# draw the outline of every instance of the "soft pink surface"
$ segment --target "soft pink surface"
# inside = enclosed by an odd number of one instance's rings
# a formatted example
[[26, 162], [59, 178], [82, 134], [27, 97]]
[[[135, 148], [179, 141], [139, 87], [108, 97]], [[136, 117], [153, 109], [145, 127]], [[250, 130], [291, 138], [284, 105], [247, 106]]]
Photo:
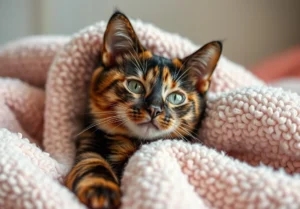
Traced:
[[251, 67], [252, 72], [258, 77], [265, 81], [270, 85], [275, 86], [279, 86], [286, 90], [290, 90], [296, 92], [300, 95], [300, 44], [270, 57], [256, 64], [255, 66]]
[[[123, 197], [122, 208], [126, 209], [141, 208], [300, 208], [300, 180], [298, 175], [287, 174], [300, 172], [300, 99], [298, 95], [278, 89], [267, 87], [260, 81], [242, 67], [222, 57], [214, 74], [206, 112], [207, 116], [199, 133], [199, 138], [204, 144], [191, 144], [181, 141], [159, 141], [142, 147], [130, 160], [125, 170], [122, 182]], [[88, 82], [99, 57], [103, 33], [106, 23], [102, 22], [85, 29], [71, 37], [34, 37], [9, 44], [0, 49], [0, 115], [0, 126], [8, 129], [0, 129], [0, 208], [86, 208], [61, 184], [73, 161], [74, 153], [74, 135], [82, 130], [82, 118], [86, 103]], [[157, 54], [169, 57], [184, 57], [199, 47], [177, 35], [166, 33], [150, 24], [134, 21], [133, 25], [143, 44]], [[41, 149], [14, 132], [19, 132], [31, 141], [40, 145]], [[269, 167], [263, 166], [260, 162], [275, 168], [283, 168], [276, 171]], [[3, 78], [9, 76], [14, 78]]]
[[274, 55], [256, 64], [255, 66], [251, 67], [251, 69], [255, 75], [267, 82], [271, 82], [279, 80], [283, 78], [300, 77], [300, 45], [297, 45], [284, 51]]

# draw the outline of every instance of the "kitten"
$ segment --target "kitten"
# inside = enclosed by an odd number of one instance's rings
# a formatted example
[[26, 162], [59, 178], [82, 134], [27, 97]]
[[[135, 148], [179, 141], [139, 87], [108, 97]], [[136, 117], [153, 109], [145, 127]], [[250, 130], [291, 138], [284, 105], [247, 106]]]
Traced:
[[195, 136], [194, 131], [198, 130], [205, 105], [205, 95], [209, 87], [211, 76], [220, 57], [223, 45], [218, 41], [210, 42], [189, 56], [183, 59], [169, 59], [153, 54], [142, 46], [128, 18], [120, 12], [115, 12], [109, 20], [104, 36], [101, 65], [94, 71], [90, 86], [89, 106], [91, 118], [89, 125], [96, 125], [78, 137], [76, 160], [74, 166], [68, 175], [66, 181], [66, 186], [77, 195], [81, 202], [94, 209], [99, 208], [118, 208], [120, 204], [121, 193], [120, 188], [120, 180], [122, 176], [122, 172], [130, 156], [143, 144], [159, 139], [182, 139], [188, 141]]

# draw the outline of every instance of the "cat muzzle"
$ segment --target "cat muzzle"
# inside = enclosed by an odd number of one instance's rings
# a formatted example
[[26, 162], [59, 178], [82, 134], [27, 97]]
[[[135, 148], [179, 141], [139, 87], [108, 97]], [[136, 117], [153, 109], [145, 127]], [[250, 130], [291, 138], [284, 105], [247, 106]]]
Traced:
[[156, 117], [163, 112], [162, 111], [162, 110], [160, 106], [150, 105], [151, 106], [147, 108], [147, 111], [150, 115], [152, 119]]

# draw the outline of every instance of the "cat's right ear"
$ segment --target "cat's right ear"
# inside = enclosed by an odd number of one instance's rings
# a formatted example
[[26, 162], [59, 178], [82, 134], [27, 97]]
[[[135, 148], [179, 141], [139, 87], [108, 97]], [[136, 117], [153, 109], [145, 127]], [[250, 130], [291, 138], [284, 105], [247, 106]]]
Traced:
[[106, 30], [104, 34], [102, 54], [102, 61], [105, 66], [110, 66], [116, 63], [116, 62], [119, 57], [121, 58], [127, 53], [137, 54], [145, 50], [144, 49], [139, 41], [137, 36], [129, 20], [125, 15], [118, 11], [113, 14], [108, 23]]

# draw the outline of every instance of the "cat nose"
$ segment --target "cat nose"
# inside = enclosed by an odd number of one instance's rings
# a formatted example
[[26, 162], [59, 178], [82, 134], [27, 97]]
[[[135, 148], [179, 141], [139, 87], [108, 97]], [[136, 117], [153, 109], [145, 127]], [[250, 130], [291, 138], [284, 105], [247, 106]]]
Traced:
[[159, 115], [162, 111], [161, 107], [160, 106], [150, 105], [147, 109], [148, 112], [152, 118], [154, 118]]

